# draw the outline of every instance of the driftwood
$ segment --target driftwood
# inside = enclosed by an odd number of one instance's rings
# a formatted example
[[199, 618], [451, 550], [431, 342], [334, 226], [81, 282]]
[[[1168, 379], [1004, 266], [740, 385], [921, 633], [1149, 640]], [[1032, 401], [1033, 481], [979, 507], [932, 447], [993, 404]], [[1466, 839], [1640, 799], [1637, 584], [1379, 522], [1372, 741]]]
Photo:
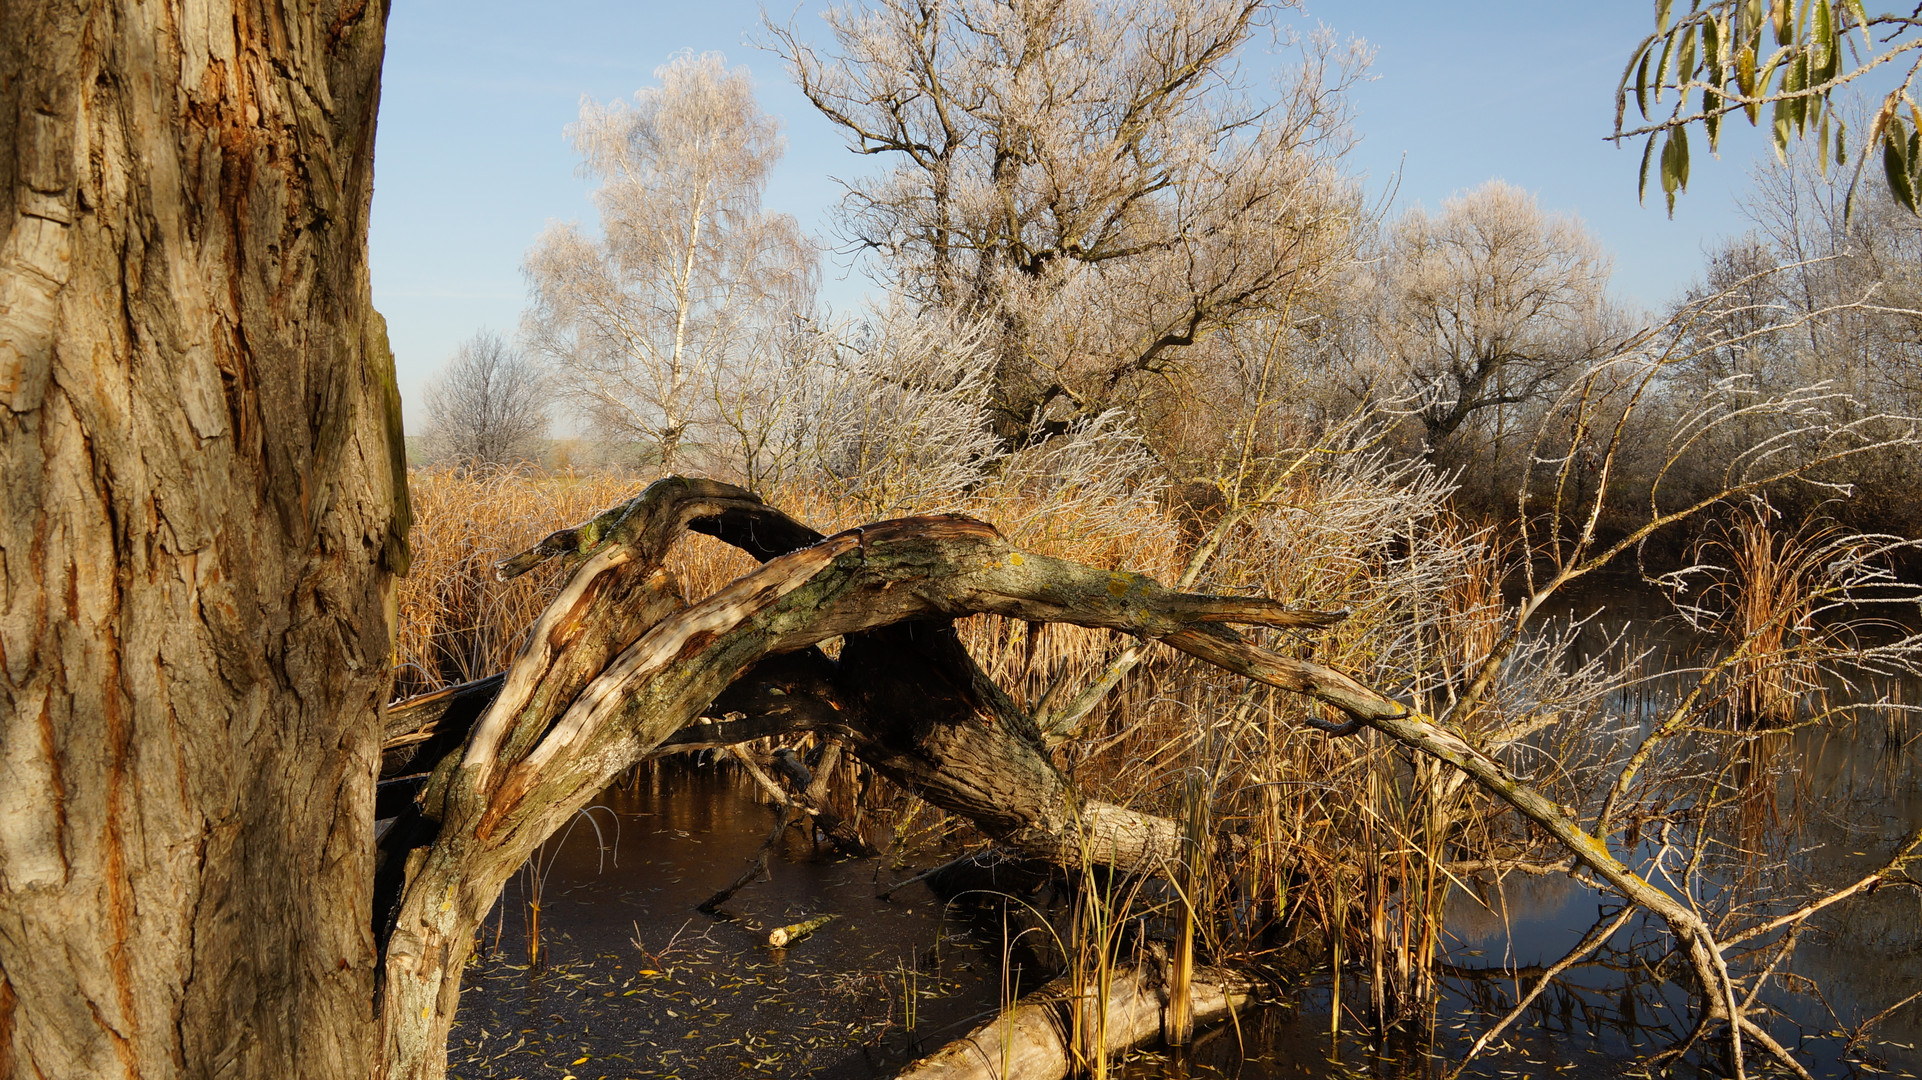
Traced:
[[840, 916], [835, 913], [828, 913], [792, 924], [777, 928], [771, 932], [768, 938], [768, 947], [773, 948], [783, 948], [811, 935]]
[[[1057, 1080], [1068, 1075], [1077, 1060], [1090, 1055], [1073, 1046], [1075, 1001], [1067, 979], [1054, 980], [986, 1023], [903, 1070], [896, 1080]], [[1164, 978], [1152, 968], [1131, 965], [1114, 971], [1107, 1000], [1104, 1053], [1110, 1055], [1162, 1038], [1170, 1004]], [[1203, 967], [1193, 971], [1191, 1019], [1196, 1026], [1220, 1021], [1247, 1003], [1252, 987], [1247, 977], [1224, 969]]]

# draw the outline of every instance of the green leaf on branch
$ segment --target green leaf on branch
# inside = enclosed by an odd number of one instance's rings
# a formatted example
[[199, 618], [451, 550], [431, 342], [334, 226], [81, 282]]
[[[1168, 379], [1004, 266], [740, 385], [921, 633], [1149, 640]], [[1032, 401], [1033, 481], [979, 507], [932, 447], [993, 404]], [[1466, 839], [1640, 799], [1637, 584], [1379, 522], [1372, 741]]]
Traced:
[[[1784, 77], [1784, 91], [1793, 94], [1799, 94], [1808, 88], [1809, 63], [1806, 52], [1799, 52], [1790, 63]], [[1798, 136], [1805, 131], [1808, 117], [1807, 105], [1811, 99], [1803, 95], [1786, 99]]]
[[1643, 52], [1638, 69], [1636, 79], [1636, 94], [1638, 107], [1644, 120], [1649, 119], [1649, 98], [1648, 81], [1649, 67], [1653, 52], [1652, 48]]
[[1832, 67], [1837, 53], [1831, 14], [1827, 0], [1816, 0], [1814, 6], [1811, 68], [1820, 74], [1822, 82], [1833, 77]]
[[1830, 135], [1830, 124], [1828, 115], [1823, 113], [1818, 127], [1817, 140], [1817, 159], [1820, 174], [1826, 179], [1829, 161], [1828, 150]]
[[1663, 91], [1668, 81], [1675, 43], [1675, 36], [1670, 36], [1664, 39], [1660, 61], [1656, 71], [1656, 78], [1654, 84], [1654, 100], [1660, 104]]
[[1650, 162], [1653, 156], [1656, 135], [1652, 133], [1647, 138], [1640, 164], [1638, 186], [1638, 204], [1645, 203], [1645, 196]]
[[1661, 180], [1666, 199], [1668, 213], [1672, 219], [1677, 191], [1685, 192], [1689, 167], [1686, 128], [1678, 127], [1670, 130], [1661, 155]]
[[1695, 68], [1696, 36], [1694, 26], [1691, 24], [1680, 31], [1682, 42], [1676, 69], [1676, 84], [1680, 100], [1679, 107], [1686, 111], [1688, 95], [1687, 84], [1694, 78]]
[[1912, 210], [1922, 213], [1922, 182], [1918, 182], [1918, 173], [1922, 173], [1922, 126], [1908, 134], [1904, 159], [1907, 166], [1910, 196], [1909, 203]]
[[1745, 111], [1752, 126], [1759, 122], [1759, 107], [1755, 101], [1756, 55], [1755, 49], [1748, 45], [1743, 45], [1737, 56], [1737, 86], [1745, 100]]
[[1869, 28], [1869, 20], [1862, 0], [1846, 0], [1851, 17], [1861, 32], [1864, 49], [1873, 49], [1873, 43]]
[[1914, 186], [1910, 175], [1909, 144], [1902, 120], [1892, 117], [1887, 124], [1884, 136], [1884, 162], [1885, 176], [1891, 192], [1897, 200], [1914, 212], [1917, 208]]

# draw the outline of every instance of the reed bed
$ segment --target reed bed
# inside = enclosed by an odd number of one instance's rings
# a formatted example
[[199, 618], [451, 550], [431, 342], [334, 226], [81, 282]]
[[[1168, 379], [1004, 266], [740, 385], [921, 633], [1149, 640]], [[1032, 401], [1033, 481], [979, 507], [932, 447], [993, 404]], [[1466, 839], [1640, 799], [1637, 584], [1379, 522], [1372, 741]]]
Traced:
[[[1062, 706], [1119, 661], [1132, 667], [1090, 710], [1050, 730], [1055, 757], [1084, 794], [1207, 826], [1206, 857], [1169, 875], [1181, 887], [1092, 884], [1058, 913], [1058, 954], [1071, 973], [1095, 986], [1139, 944], [1136, 927], [1162, 925], [1210, 961], [1243, 960], [1284, 972], [1313, 966], [1334, 975], [1337, 1025], [1358, 1018], [1375, 1027], [1432, 1025], [1450, 896], [1479, 870], [1551, 867], [1562, 856], [1457, 772], [1398, 750], [1370, 732], [1335, 739], [1302, 723], [1313, 704], [1239, 678], [1173, 651], [1102, 631], [981, 616], [963, 621], [962, 637], [980, 664], [1023, 707], [1060, 719]], [[1152, 488], [1073, 487], [1008, 476], [944, 503], [901, 510], [959, 510], [992, 522], [1026, 549], [1216, 592], [1263, 595], [1348, 616], [1327, 631], [1251, 630], [1268, 648], [1324, 662], [1439, 713], [1502, 636], [1508, 550], [1448, 510], [1445, 490], [1425, 476], [1364, 455], [1333, 460], [1273, 484], [1258, 503], [1201, 506]], [[638, 492], [650, 478], [626, 473], [415, 471], [415, 571], [400, 586], [397, 695], [419, 693], [501, 670], [568, 570], [556, 564], [507, 584], [492, 581], [492, 563]], [[1571, 806], [1590, 804], [1641, 711], [1624, 703], [1637, 668], [1621, 643], [1578, 663], [1574, 625], [1547, 625], [1517, 651], [1485, 705], [1464, 723], [1488, 748], [1528, 763], [1532, 783]], [[974, 842], [968, 828], [908, 799], [850, 760], [839, 764], [833, 802], [846, 819], [871, 821], [877, 834]], [[694, 535], [675, 551], [670, 564], [690, 599], [708, 595], [753, 566], [744, 554]], [[763, 496], [824, 532], [860, 524], [874, 507], [797, 485]], [[1733, 528], [1732, 574], [1774, 580], [1777, 565], [1807, 575], [1807, 551]], [[1798, 656], [1807, 650], [1808, 608], [1783, 617], [1784, 585], [1764, 623], [1791, 633], [1749, 646], [1756, 655]], [[1630, 838], [1665, 807], [1652, 779], [1629, 792]], [[1764, 673], [1732, 665], [1725, 686], [1742, 687]], [[1782, 687], [1792, 694], [1808, 680], [1792, 669]], [[1771, 705], [1777, 689], [1758, 692], [1748, 709]], [[1757, 772], [1772, 772], [1769, 763], [1735, 756]]]
[[[1207, 910], [1197, 913], [1199, 948], [1208, 955], [1327, 957], [1338, 970], [1358, 963], [1372, 988], [1371, 1013], [1386, 1020], [1434, 1001], [1433, 967], [1449, 883], [1441, 864], [1471, 854], [1495, 809], [1474, 791], [1363, 736], [1336, 741], [1299, 723], [1309, 704], [1156, 646], [1057, 743], [1056, 754], [1087, 794], [1170, 815], [1180, 811], [1184, 777], [1200, 777], [1207, 819], [1242, 840], [1204, 870]], [[1191, 570], [1200, 590], [1268, 595], [1306, 607], [1351, 613], [1337, 628], [1310, 636], [1260, 631], [1268, 646], [1320, 660], [1401, 692], [1437, 697], [1492, 646], [1501, 614], [1500, 554], [1483, 536], [1443, 510], [1443, 493], [1373, 461], [1305, 474], [1221, 532], [1212, 558], [1197, 564], [1194, 552], [1230, 507], [1201, 512], [1164, 492], [1069, 488], [1010, 477], [944, 507], [990, 520], [1025, 549], [1174, 582]], [[505, 584], [492, 581], [492, 563], [637, 492], [649, 478], [615, 473], [415, 471], [415, 570], [401, 585], [398, 695], [420, 693], [501, 670], [567, 571], [558, 565]], [[1077, 692], [1137, 643], [1109, 632], [983, 616], [963, 622], [963, 639], [987, 672], [1029, 709]], [[680, 544], [672, 565], [689, 597], [704, 596], [752, 567], [746, 556], [698, 535]], [[867, 507], [798, 487], [764, 494], [769, 501], [826, 532], [859, 523]], [[1106, 915], [1083, 913], [1078, 923], [1112, 927]]]

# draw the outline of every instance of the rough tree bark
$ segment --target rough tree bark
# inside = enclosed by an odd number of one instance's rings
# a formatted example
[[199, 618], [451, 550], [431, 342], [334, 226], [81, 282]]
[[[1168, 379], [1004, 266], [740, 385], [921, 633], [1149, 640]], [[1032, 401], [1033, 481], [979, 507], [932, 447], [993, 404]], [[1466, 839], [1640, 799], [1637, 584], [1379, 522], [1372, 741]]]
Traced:
[[0, 1077], [364, 1076], [372, 1057], [371, 817], [380, 702], [388, 686], [393, 574], [405, 570], [408, 517], [396, 390], [383, 322], [371, 310], [365, 242], [385, 4], [345, 0], [289, 9], [270, 3], [20, 0], [0, 23], [0, 619]]

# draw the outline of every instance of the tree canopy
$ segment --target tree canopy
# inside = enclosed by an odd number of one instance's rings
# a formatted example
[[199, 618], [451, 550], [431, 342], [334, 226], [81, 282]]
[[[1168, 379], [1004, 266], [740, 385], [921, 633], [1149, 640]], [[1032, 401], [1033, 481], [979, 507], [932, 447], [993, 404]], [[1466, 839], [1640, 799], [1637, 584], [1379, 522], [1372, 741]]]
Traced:
[[997, 435], [1014, 442], [1121, 405], [1189, 363], [1193, 345], [1227, 324], [1280, 307], [1340, 261], [1329, 257], [1352, 243], [1359, 202], [1335, 167], [1347, 145], [1344, 87], [1365, 67], [1365, 52], [1318, 37], [1307, 42], [1301, 67], [1270, 97], [1249, 92], [1237, 63], [1243, 50], [1271, 35], [1274, 0], [1210, 0], [1181, 4], [1101, 4], [1093, 0], [925, 3], [886, 0], [825, 13], [832, 49], [818, 50], [789, 27], [771, 26], [772, 43], [815, 108], [846, 134], [851, 150], [888, 163], [881, 173], [848, 180], [843, 232], [854, 245], [882, 256], [878, 274], [918, 303], [989, 320], [995, 330], [994, 410]]

